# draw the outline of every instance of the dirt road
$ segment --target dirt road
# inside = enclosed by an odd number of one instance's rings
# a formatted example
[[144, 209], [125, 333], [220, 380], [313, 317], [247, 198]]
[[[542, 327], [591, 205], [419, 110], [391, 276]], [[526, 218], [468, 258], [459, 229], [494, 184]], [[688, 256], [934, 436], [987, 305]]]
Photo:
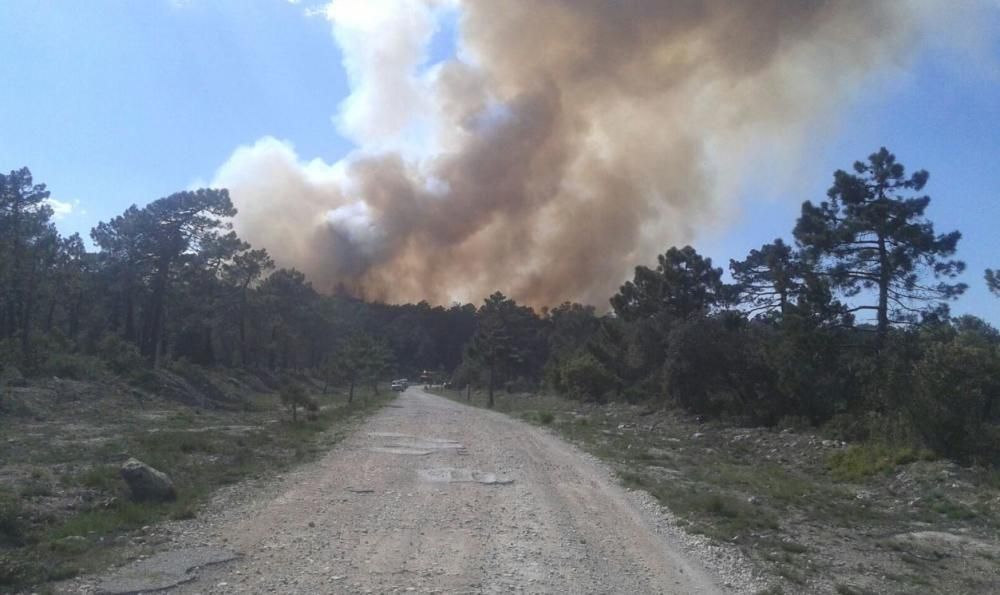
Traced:
[[240, 560], [202, 570], [198, 578], [178, 589], [187, 593], [293, 592], [300, 593], [507, 593], [721, 593], [706, 573], [654, 529], [655, 523], [597, 463], [545, 432], [504, 415], [467, 407], [412, 387], [319, 462], [292, 477], [278, 497], [237, 512], [214, 528], [222, 543], [243, 555]]

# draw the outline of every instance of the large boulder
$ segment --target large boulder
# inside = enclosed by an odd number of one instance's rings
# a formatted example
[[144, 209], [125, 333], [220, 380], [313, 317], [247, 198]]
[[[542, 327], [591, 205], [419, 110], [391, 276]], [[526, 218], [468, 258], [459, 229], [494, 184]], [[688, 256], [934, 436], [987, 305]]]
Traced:
[[129, 487], [134, 501], [171, 501], [176, 499], [176, 491], [172, 482], [167, 475], [134, 458], [129, 458], [121, 467], [120, 474]]

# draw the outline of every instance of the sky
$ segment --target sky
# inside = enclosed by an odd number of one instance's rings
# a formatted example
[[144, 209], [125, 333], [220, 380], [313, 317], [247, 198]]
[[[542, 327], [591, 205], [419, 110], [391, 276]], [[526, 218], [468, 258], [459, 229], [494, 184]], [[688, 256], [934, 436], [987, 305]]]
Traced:
[[[86, 235], [97, 222], [111, 218], [133, 203], [140, 204], [210, 181], [235, 150], [268, 135], [291, 143], [300, 157], [334, 163], [354, 148], [353, 142], [339, 133], [335, 115], [351, 87], [329, 24], [304, 0], [174, 0], [73, 2], [6, 0], [0, 13], [0, 59], [5, 74], [0, 97], [0, 171], [29, 166], [37, 182], [46, 183], [59, 207], [57, 224], [62, 232]], [[969, 292], [952, 306], [955, 313], [974, 313], [1000, 324], [1000, 300], [987, 293], [982, 280], [984, 268], [1000, 268], [1000, 6], [982, 24], [984, 39], [969, 49], [928, 42], [901, 64], [874, 72], [834, 116], [817, 128], [808, 156], [791, 172], [760, 171], [744, 180], [732, 212], [698, 231], [695, 246], [721, 266], [776, 237], [789, 237], [803, 200], [822, 200], [834, 172], [886, 145], [910, 169], [929, 169], [931, 205], [927, 214], [940, 233], [958, 228], [963, 234], [958, 256], [966, 261]], [[429, 63], [446, 59], [456, 51], [454, 15], [442, 20], [430, 44]]]

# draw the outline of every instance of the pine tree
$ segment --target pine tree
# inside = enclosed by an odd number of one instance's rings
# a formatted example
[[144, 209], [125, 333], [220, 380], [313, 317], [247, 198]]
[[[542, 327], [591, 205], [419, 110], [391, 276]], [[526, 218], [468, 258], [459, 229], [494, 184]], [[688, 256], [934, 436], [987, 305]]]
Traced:
[[628, 321], [665, 317], [673, 319], [683, 319], [707, 313], [713, 308], [726, 302], [726, 290], [721, 280], [722, 269], [713, 267], [711, 259], [703, 257], [690, 246], [682, 248], [671, 247], [665, 254], [659, 256], [656, 269], [640, 266], [636, 267], [633, 281], [627, 281], [611, 299], [611, 304], [618, 316]]
[[883, 147], [864, 162], [855, 162], [853, 174], [840, 170], [834, 173], [834, 184], [827, 193], [828, 199], [817, 206], [807, 200], [793, 233], [812, 259], [821, 264], [832, 285], [851, 297], [857, 297], [865, 290], [875, 291], [875, 303], [855, 306], [852, 310], [867, 310], [876, 312], [876, 346], [881, 347], [892, 322], [915, 322], [918, 316], [946, 310], [945, 301], [955, 298], [966, 290], [966, 284], [943, 281], [927, 283], [927, 272], [936, 279], [952, 279], [964, 270], [964, 262], [947, 259], [954, 254], [961, 234], [956, 231], [940, 235], [935, 234], [933, 224], [923, 216], [931, 198], [917, 194], [924, 188], [929, 176], [925, 169], [906, 176], [904, 166], [896, 161], [896, 157]]

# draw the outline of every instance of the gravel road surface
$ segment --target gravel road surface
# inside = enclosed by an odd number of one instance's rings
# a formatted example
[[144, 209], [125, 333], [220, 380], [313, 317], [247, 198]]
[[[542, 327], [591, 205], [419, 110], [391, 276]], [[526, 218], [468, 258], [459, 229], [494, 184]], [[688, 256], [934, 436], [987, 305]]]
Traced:
[[181, 593], [405, 593], [653, 593], [710, 594], [722, 592], [696, 561], [688, 559], [671, 537], [656, 529], [655, 513], [640, 506], [610, 476], [603, 466], [547, 432], [501, 414], [464, 406], [412, 387], [322, 459], [290, 478], [276, 497], [252, 503], [219, 519], [212, 532], [225, 546], [242, 555], [240, 560], [202, 569], [196, 579], [177, 588]]

